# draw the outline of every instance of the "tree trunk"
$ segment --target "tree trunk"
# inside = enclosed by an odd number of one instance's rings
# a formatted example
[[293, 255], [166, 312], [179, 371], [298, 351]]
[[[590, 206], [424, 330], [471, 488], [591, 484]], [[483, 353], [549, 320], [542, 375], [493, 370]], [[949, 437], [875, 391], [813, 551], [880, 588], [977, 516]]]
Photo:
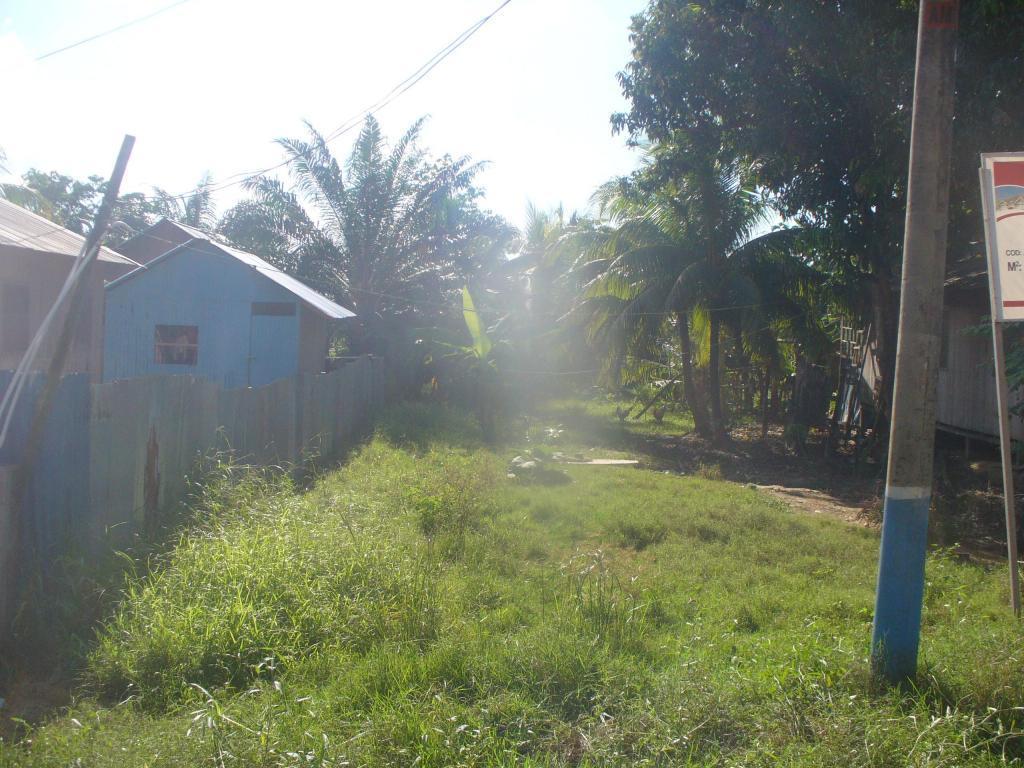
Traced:
[[769, 385], [770, 379], [769, 370], [766, 365], [763, 375], [761, 386], [761, 414], [762, 418], [761, 433], [762, 440], [766, 439], [768, 433], [770, 412], [769, 405], [769, 399], [770, 389]]
[[476, 371], [476, 384], [477, 414], [483, 438], [488, 445], [494, 445], [497, 441], [496, 414], [496, 399], [493, 392], [493, 384], [488, 379], [486, 371]]
[[741, 329], [737, 326], [733, 331], [735, 353], [739, 368], [736, 378], [738, 395], [735, 401], [736, 407], [740, 409], [743, 414], [754, 414], [754, 378], [750, 357], [743, 346]]
[[706, 405], [694, 380], [694, 374], [692, 364], [692, 351], [687, 314], [683, 312], [676, 312], [676, 318], [681, 350], [682, 364], [682, 376], [684, 395], [693, 415], [696, 432], [706, 438], [710, 438], [712, 433], [707, 414]]
[[728, 437], [725, 425], [721, 396], [720, 363], [721, 352], [720, 343], [721, 321], [713, 310], [710, 315], [710, 329], [708, 375], [710, 392], [708, 393], [710, 402], [712, 438], [717, 442], [725, 441]]

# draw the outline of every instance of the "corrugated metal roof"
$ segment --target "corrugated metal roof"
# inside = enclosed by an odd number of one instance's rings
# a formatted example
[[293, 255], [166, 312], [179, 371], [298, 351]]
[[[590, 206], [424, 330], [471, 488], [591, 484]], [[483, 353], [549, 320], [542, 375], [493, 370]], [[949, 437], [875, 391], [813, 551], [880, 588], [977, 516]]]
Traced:
[[165, 222], [172, 225], [177, 228], [190, 235], [193, 239], [204, 240], [215, 242], [211, 235], [199, 229], [171, 219], [164, 218], [158, 223]]
[[353, 312], [330, 300], [312, 289], [297, 279], [254, 255], [219, 243], [207, 241], [216, 248], [245, 263], [327, 316], [334, 319], [341, 319], [354, 316]]
[[[74, 257], [78, 255], [85, 241], [84, 237], [68, 230], [7, 200], [0, 199], [0, 245], [7, 245], [49, 253], [54, 253]], [[98, 257], [101, 261], [130, 265], [135, 263], [106, 247], [101, 247]]]
[[137, 269], [109, 284], [111, 287], [129, 279], [144, 269], [152, 268], [160, 261], [194, 243], [213, 249], [224, 255], [231, 257], [256, 270], [263, 276], [279, 285], [313, 308], [332, 319], [342, 319], [355, 316], [353, 312], [325, 297], [295, 278], [256, 256], [216, 241], [200, 230], [180, 223], [166, 220], [193, 238], [177, 246], [170, 247], [168, 251], [142, 268]]

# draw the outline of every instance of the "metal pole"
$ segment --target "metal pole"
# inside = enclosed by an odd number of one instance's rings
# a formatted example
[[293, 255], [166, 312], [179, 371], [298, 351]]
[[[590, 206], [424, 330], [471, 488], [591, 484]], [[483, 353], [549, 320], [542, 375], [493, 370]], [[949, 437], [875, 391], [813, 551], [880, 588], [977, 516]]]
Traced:
[[888, 466], [872, 644], [873, 670], [890, 682], [898, 682], [916, 675], [924, 583], [928, 520], [931, 495], [946, 246], [953, 103], [955, 42], [959, 11], [958, 0], [924, 0], [920, 5], [898, 339]]
[[1012, 435], [1010, 427], [1008, 389], [1003, 341], [1003, 324], [995, 320], [994, 315], [992, 323], [997, 390], [997, 402], [999, 410], [1000, 428], [1000, 441], [1004, 495], [1004, 500], [1012, 609], [1018, 617], [1021, 613], [1021, 606], [1018, 564], [1015, 498], [1012, 457]]
[[1005, 522], [1007, 534], [1007, 546], [1009, 566], [1011, 604], [1015, 615], [1020, 616], [1021, 611], [1017, 543], [1016, 511], [1012, 456], [1012, 436], [1009, 409], [1009, 398], [1003, 337], [1003, 324], [999, 319], [999, 293], [996, 288], [1000, 278], [996, 254], [995, 218], [988, 192], [993, 186], [992, 172], [984, 166], [984, 162], [979, 172], [988, 261], [994, 361], [1004, 497]]

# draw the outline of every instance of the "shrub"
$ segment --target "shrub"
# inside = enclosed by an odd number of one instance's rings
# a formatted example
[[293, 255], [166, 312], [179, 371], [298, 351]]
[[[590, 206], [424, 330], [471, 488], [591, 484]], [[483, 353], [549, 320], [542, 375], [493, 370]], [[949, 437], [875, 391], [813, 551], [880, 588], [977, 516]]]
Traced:
[[628, 519], [620, 519], [614, 523], [613, 530], [621, 545], [641, 551], [664, 540], [668, 534], [669, 528], [665, 522], [652, 516], [634, 517]]
[[696, 474], [704, 479], [712, 481], [719, 481], [723, 480], [723, 474], [720, 465], [715, 463], [707, 464], [702, 462], [697, 466]]
[[443, 558], [458, 559], [465, 553], [467, 534], [481, 532], [485, 518], [493, 514], [493, 488], [499, 477], [497, 463], [488, 456], [451, 451], [429, 453], [422, 472], [406, 488], [406, 502], [415, 515], [419, 530]]

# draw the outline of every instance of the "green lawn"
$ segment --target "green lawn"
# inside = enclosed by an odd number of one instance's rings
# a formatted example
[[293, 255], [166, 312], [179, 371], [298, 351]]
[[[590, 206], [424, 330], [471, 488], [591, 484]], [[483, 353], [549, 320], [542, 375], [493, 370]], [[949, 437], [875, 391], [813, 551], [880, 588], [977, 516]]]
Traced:
[[[419, 405], [391, 411], [376, 440], [304, 494], [276, 481], [211, 490], [204, 521], [179, 543], [150, 577], [133, 582], [88, 662], [80, 698], [68, 713], [35, 730], [19, 745], [0, 745], [0, 766], [101, 766], [807, 765], [1001, 765], [1024, 756], [1024, 646], [1021, 628], [1004, 606], [1004, 574], [935, 554], [929, 562], [921, 669], [917, 689], [899, 692], [876, 689], [866, 671], [878, 537], [875, 532], [791, 511], [751, 488], [719, 481], [620, 467], [567, 466], [563, 482], [532, 486], [505, 477], [508, 458], [549, 443], [581, 450], [602, 430], [579, 434], [533, 423], [529, 440], [494, 453], [479, 446], [472, 423], [459, 415]], [[582, 407], [592, 426], [604, 419], [613, 438], [622, 429], [611, 411]], [[615, 442], [590, 453], [612, 455]]]
[[[567, 398], [546, 400], [537, 409], [540, 415], [561, 416], [576, 425], [588, 422], [595, 427], [599, 426], [612, 433], [622, 429], [632, 434], [651, 435], [678, 435], [690, 432], [694, 427], [690, 414], [682, 412], [674, 405], [669, 405], [663, 414], [662, 421], [658, 422], [653, 416], [654, 406], [637, 419], [644, 405], [638, 401], [603, 398], [584, 399]], [[617, 409], [630, 412], [628, 416], [620, 422], [616, 414]]]

